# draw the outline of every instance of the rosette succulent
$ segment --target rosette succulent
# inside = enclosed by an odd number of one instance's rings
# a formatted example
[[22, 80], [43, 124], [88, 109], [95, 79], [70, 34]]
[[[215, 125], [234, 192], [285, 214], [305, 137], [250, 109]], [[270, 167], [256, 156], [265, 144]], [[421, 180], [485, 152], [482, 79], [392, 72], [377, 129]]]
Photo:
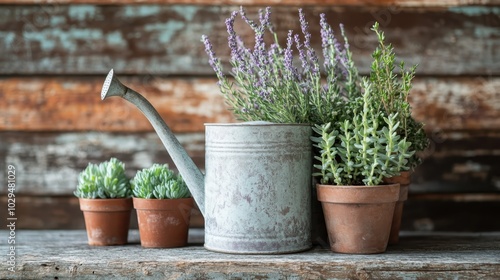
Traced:
[[124, 198], [131, 197], [132, 192], [129, 180], [125, 173], [125, 167], [124, 163], [115, 158], [111, 158], [110, 160], [99, 164], [95, 164], [89, 163], [85, 170], [82, 171], [79, 175], [77, 188], [74, 192], [74, 195], [80, 198], [93, 199], [99, 198], [103, 199], [112, 198]]
[[133, 192], [134, 197], [148, 199], [174, 199], [191, 197], [191, 195], [188, 188], [180, 174], [176, 174], [171, 170], [167, 164], [159, 165], [161, 164], [154, 164], [149, 168], [138, 171], [132, 180]]

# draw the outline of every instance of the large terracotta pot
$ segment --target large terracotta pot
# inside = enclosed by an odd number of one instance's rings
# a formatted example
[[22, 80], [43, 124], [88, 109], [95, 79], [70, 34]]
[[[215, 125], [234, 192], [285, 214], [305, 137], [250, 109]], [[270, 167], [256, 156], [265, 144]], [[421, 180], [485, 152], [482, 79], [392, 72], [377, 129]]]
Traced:
[[187, 244], [189, 224], [191, 211], [193, 207], [193, 198], [173, 199], [143, 199], [134, 197], [133, 200], [134, 207], [137, 211], [139, 229], [141, 244], [143, 247], [158, 248], [164, 248], [181, 247]]
[[404, 206], [404, 202], [407, 201], [410, 182], [410, 178], [411, 174], [409, 171], [400, 172], [400, 175], [384, 179], [384, 182], [389, 184], [398, 183], [400, 184], [400, 190], [399, 199], [396, 204], [393, 218], [389, 240], [389, 244], [397, 244], [399, 241], [399, 235], [401, 224], [403, 210]]
[[345, 186], [323, 185], [317, 184], [318, 200], [322, 202], [331, 250], [335, 252], [343, 253], [364, 254], [381, 253], [385, 251], [387, 246], [396, 202], [399, 197], [399, 184], [384, 185], [378, 186]]
[[83, 212], [84, 216], [88, 239], [88, 244], [97, 246], [118, 245], [126, 244], [127, 242], [132, 204], [132, 198], [106, 199], [87, 199], [79, 198], [80, 208]]

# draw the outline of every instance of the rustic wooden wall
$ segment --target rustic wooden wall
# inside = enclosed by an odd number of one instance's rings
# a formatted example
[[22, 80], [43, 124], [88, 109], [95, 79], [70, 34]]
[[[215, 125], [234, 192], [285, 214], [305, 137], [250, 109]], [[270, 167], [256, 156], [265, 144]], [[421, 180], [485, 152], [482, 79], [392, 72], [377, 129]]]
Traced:
[[[357, 65], [367, 74], [376, 39], [369, 29], [375, 20], [379, 21], [390, 42], [395, 46], [398, 56], [410, 63], [419, 63], [418, 76], [411, 94], [416, 118], [425, 122], [432, 144], [421, 167], [416, 171], [402, 226], [408, 230], [460, 230], [465, 231], [500, 230], [500, 220], [485, 219], [500, 209], [500, 1], [355, 0], [329, 1], [310, 0], [306, 1], [287, 0], [279, 1], [180, 0], [176, 1], [134, 0], [121, 1], [63, 0], [56, 1], [30, 0], [16, 1], [0, 0], [0, 171], [0, 197], [2, 208], [6, 208], [6, 171], [8, 165], [14, 165], [17, 171], [16, 194], [18, 226], [24, 228], [83, 228], [83, 220], [76, 200], [72, 195], [78, 173], [90, 162], [100, 162], [113, 156], [125, 161], [130, 174], [155, 162], [171, 162], [151, 127], [139, 111], [121, 99], [100, 100], [100, 88], [107, 72], [113, 67], [124, 83], [142, 93], [155, 105], [200, 167], [204, 166], [204, 123], [235, 121], [225, 108], [200, 40], [202, 34], [208, 35], [216, 46], [217, 53], [224, 58], [228, 56], [224, 19], [241, 4], [249, 5], [248, 13], [253, 16], [262, 5], [273, 3], [273, 17], [281, 35], [297, 27], [297, 5], [303, 5], [313, 33], [313, 43], [319, 47], [318, 14], [324, 12], [332, 25], [345, 24]], [[192, 225], [199, 226], [203, 223], [198, 215]], [[0, 219], [5, 220], [6, 209], [0, 209]], [[244, 29], [244, 37], [250, 39], [251, 33]]]

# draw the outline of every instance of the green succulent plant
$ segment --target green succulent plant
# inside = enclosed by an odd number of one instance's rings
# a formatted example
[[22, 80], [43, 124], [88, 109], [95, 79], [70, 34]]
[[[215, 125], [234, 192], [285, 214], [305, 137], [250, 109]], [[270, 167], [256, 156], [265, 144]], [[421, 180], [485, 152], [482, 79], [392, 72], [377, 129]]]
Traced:
[[132, 181], [133, 195], [138, 198], [153, 199], [175, 199], [192, 197], [187, 186], [181, 176], [174, 173], [167, 164], [159, 165], [161, 164], [154, 164], [149, 168], [138, 171]]
[[85, 170], [82, 171], [79, 175], [77, 188], [74, 192], [74, 195], [80, 198], [92, 199], [123, 198], [131, 197], [132, 192], [129, 180], [125, 173], [125, 167], [124, 163], [115, 158], [111, 158], [110, 160], [99, 164], [95, 164], [89, 163]]
[[373, 107], [374, 93], [370, 81], [363, 79], [364, 93], [360, 96], [345, 102], [344, 106], [348, 108], [342, 115], [342, 121], [320, 125], [316, 124], [313, 129], [317, 136], [312, 138], [315, 147], [319, 149], [319, 155], [314, 158], [321, 163], [314, 166], [319, 172], [312, 175], [319, 176], [322, 184], [348, 185], [379, 185], [385, 177], [397, 176], [401, 170], [407, 170], [408, 159], [415, 153], [410, 150], [411, 143], [397, 133], [400, 124], [397, 113], [392, 113], [388, 115], [384, 112]]

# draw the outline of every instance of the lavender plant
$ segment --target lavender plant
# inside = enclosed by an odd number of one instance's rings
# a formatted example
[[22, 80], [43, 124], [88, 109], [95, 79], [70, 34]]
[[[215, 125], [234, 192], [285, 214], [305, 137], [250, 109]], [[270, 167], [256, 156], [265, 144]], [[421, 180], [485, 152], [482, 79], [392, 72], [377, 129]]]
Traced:
[[375, 98], [371, 83], [366, 78], [363, 82], [364, 91], [361, 96], [355, 97], [344, 105], [350, 108], [340, 123], [328, 123], [320, 125], [316, 124], [313, 128], [318, 137], [312, 137], [315, 147], [319, 148], [320, 155], [314, 157], [321, 163], [313, 166], [320, 171], [312, 175], [319, 176], [322, 184], [349, 185], [379, 185], [385, 177], [391, 177], [399, 174], [400, 170], [405, 170], [409, 159], [415, 153], [410, 150], [411, 143], [397, 134], [399, 124], [397, 112], [386, 115], [384, 111], [378, 110], [372, 105]]
[[[376, 34], [378, 39], [379, 45], [372, 54], [373, 60], [371, 67], [370, 79], [374, 87], [375, 94], [375, 98], [374, 102], [379, 109], [383, 110], [388, 114], [397, 113], [400, 125], [396, 133], [412, 142], [412, 149], [416, 151], [422, 151], [427, 148], [429, 142], [427, 137], [423, 128], [423, 123], [416, 121], [411, 115], [411, 106], [408, 99], [417, 65], [412, 66], [409, 70], [405, 68], [405, 64], [403, 60], [399, 65], [400, 72], [399, 75], [395, 73], [396, 66], [394, 49], [391, 44], [386, 45], [384, 32], [379, 29], [379, 24], [375, 23], [372, 29]], [[415, 152], [409, 159], [408, 166], [412, 169], [420, 164], [420, 159]]]
[[133, 194], [135, 197], [149, 199], [174, 199], [192, 197], [187, 186], [181, 176], [174, 173], [167, 164], [159, 165], [161, 164], [154, 164], [149, 168], [138, 171], [132, 181], [133, 190]]
[[131, 197], [132, 192], [129, 180], [125, 173], [125, 167], [124, 163], [115, 158], [112, 158], [108, 161], [106, 161], [99, 164], [95, 164], [89, 163], [85, 170], [80, 173], [78, 179], [78, 186], [74, 193], [75, 196], [80, 198], [93, 199], [99, 198], [103, 199], [110, 198], [124, 198]]
[[[260, 10], [258, 22], [249, 19], [244, 9], [232, 12], [230, 17], [226, 21], [228, 36], [228, 44], [231, 51], [230, 62], [232, 69], [229, 76], [224, 72], [221, 61], [217, 57], [207, 36], [202, 36], [209, 62], [218, 77], [220, 89], [225, 98], [227, 103], [238, 119], [245, 121], [260, 120], [281, 123], [323, 123], [335, 118], [341, 96], [359, 95], [360, 89], [358, 72], [352, 61], [352, 56], [342, 24], [340, 28], [344, 43], [343, 45], [337, 40], [331, 27], [327, 22], [323, 13], [320, 20], [323, 55], [323, 67], [326, 74], [326, 84], [322, 80], [319, 58], [312, 46], [308, 23], [302, 10], [299, 8], [300, 33], [296, 33], [292, 30], [288, 31], [286, 46], [280, 46], [277, 35], [271, 22], [271, 12], [269, 7], [264, 10]], [[234, 30], [234, 23], [238, 15], [251, 27], [255, 34], [255, 42], [253, 48], [248, 48]], [[264, 38], [268, 31], [275, 40], [269, 45], [265, 42]]]

